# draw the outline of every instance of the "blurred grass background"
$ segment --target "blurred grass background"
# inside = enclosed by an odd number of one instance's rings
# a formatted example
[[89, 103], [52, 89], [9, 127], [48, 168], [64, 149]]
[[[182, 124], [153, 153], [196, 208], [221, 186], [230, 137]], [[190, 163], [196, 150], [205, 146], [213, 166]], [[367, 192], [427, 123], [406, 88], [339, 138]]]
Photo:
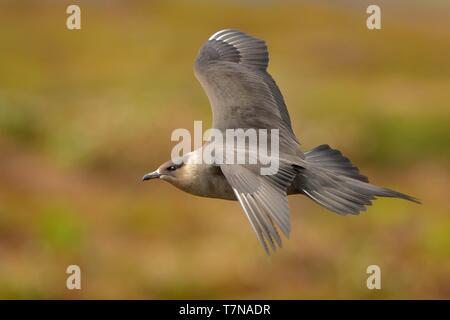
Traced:
[[[377, 1], [382, 10], [382, 31], [369, 31], [365, 24], [368, 1], [260, 1], [90, 1], [1, 1], [0, 12], [0, 298], [401, 298], [450, 298], [450, 204], [449, 200], [450, 114], [450, 4], [445, 1]], [[284, 248], [271, 258], [266, 257], [237, 203], [192, 197], [160, 181], [142, 184], [140, 177], [170, 157], [170, 134], [174, 128], [192, 128], [194, 119], [210, 124], [210, 104], [193, 75], [192, 64], [200, 45], [215, 31], [232, 26], [267, 40], [271, 58], [269, 69], [284, 94], [303, 151], [325, 142], [343, 151], [374, 182], [415, 196], [423, 200], [423, 206], [392, 199], [378, 199], [368, 212], [356, 217], [343, 217], [330, 213], [303, 197], [290, 197], [293, 231]], [[369, 291], [366, 287], [366, 267], [374, 263], [382, 267], [382, 291]], [[67, 265], [78, 264], [82, 271], [82, 290], [76, 292], [65, 289]], [[67, 5], [80, 4], [83, 29], [77, 32], [65, 29]]]

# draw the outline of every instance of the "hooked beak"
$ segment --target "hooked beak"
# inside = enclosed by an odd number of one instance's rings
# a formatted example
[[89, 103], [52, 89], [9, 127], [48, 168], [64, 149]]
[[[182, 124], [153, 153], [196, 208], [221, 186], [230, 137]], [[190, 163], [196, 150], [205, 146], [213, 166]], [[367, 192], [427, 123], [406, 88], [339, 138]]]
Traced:
[[158, 178], [162, 175], [159, 172], [155, 171], [144, 175], [142, 179], [144, 181], [152, 179]]

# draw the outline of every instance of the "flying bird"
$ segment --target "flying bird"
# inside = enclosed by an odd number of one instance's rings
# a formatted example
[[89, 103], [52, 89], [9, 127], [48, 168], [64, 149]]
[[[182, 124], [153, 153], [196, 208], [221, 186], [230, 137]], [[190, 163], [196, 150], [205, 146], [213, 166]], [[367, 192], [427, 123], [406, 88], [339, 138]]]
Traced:
[[306, 152], [300, 150], [298, 141], [292, 129], [290, 117], [282, 95], [277, 85], [267, 70], [269, 59], [267, 46], [264, 41], [235, 29], [227, 29], [214, 33], [200, 49], [194, 65], [194, 72], [210, 101], [213, 119], [212, 127], [224, 132], [228, 129], [279, 129], [279, 168], [276, 174], [264, 175], [260, 173], [261, 164], [211, 164], [194, 162], [201, 156], [204, 146], [184, 155], [181, 160], [170, 160], [161, 165], [156, 171], [144, 175], [143, 180], [161, 179], [188, 193], [199, 196], [239, 201], [242, 208], [259, 240], [268, 254], [283, 245], [278, 229], [288, 238], [291, 230], [290, 216], [287, 195], [298, 194], [305, 195], [323, 207], [342, 215], [351, 214], [355, 215], [367, 209], [377, 197], [388, 197], [399, 198], [419, 203], [417, 199], [399, 192], [370, 184], [367, 177], [361, 174], [356, 166], [339, 151], [332, 148], [325, 144]]

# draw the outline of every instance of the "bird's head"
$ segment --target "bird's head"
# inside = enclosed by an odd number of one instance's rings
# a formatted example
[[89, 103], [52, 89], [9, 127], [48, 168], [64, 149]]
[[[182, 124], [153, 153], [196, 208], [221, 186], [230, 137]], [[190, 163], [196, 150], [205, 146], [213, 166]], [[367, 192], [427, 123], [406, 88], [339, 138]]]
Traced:
[[176, 185], [177, 180], [182, 179], [182, 169], [184, 165], [184, 162], [178, 163], [173, 162], [175, 161], [169, 160], [158, 167], [155, 171], [148, 173], [143, 176], [143, 181], [154, 179], [160, 179], [171, 183]]

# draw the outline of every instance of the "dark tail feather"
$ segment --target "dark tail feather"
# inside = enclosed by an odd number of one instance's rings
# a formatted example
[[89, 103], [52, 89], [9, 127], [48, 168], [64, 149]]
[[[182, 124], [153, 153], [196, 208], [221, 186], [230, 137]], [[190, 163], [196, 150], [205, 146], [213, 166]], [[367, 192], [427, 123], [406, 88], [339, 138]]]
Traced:
[[356, 214], [367, 209], [366, 206], [371, 205], [373, 200], [377, 197], [388, 197], [399, 198], [418, 203], [421, 203], [418, 200], [410, 196], [385, 188], [376, 186], [369, 183], [367, 177], [361, 175], [357, 167], [352, 164], [349, 159], [342, 155], [340, 151], [332, 149], [327, 145], [321, 145], [305, 153], [306, 167], [300, 169], [300, 179], [297, 180], [297, 187], [310, 198], [326, 208], [340, 214]]

